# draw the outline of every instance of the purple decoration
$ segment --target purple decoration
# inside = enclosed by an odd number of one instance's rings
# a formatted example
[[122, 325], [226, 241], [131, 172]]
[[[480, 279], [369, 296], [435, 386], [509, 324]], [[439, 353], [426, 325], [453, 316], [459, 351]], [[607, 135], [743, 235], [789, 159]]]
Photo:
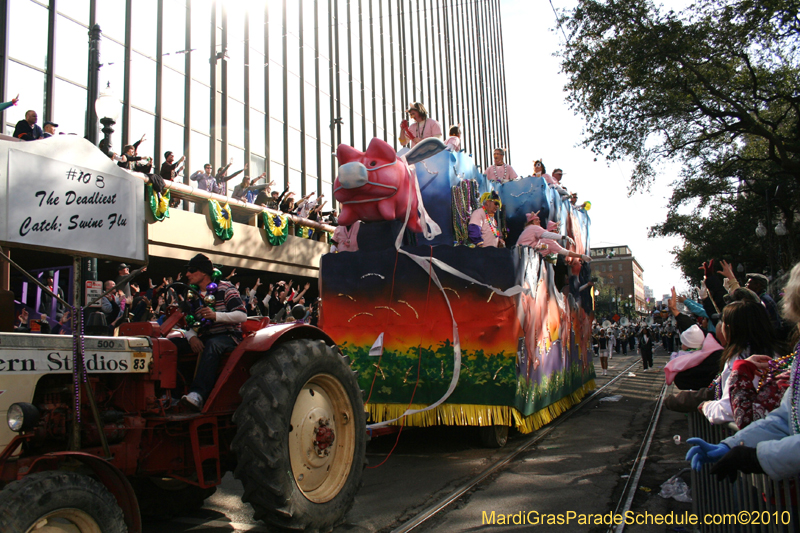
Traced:
[[208, 294], [216, 292], [218, 288], [218, 284], [213, 282], [212, 282], [207, 285], [206, 290]]

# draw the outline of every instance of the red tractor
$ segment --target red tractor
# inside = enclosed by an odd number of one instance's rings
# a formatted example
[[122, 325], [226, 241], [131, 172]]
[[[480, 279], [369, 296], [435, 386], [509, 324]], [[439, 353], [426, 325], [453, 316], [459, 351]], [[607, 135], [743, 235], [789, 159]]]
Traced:
[[278, 530], [329, 531], [344, 518], [360, 485], [365, 459], [365, 413], [356, 377], [332, 340], [322, 330], [300, 323], [268, 325], [258, 321], [247, 321], [244, 340], [222, 360], [216, 385], [200, 413], [185, 411], [173, 401], [192, 379], [196, 357], [178, 356], [175, 345], [161, 334], [170, 328], [153, 323], [124, 324], [118, 337], [85, 337], [85, 373], [73, 373], [73, 339], [66, 336], [0, 333], [0, 411], [7, 410], [8, 426], [16, 435], [0, 432], [0, 528], [1, 532], [72, 531], [105, 533], [141, 531], [141, 516], [165, 517], [199, 507], [212, 494], [226, 472], [231, 470], [244, 486], [244, 500], [255, 508], [255, 517]]

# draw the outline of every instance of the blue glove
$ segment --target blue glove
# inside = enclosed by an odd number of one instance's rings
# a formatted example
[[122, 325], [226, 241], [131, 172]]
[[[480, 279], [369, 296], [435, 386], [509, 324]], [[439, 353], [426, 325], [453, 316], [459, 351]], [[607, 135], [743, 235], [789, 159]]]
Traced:
[[686, 460], [691, 462], [691, 467], [698, 472], [704, 464], [708, 464], [716, 462], [731, 450], [726, 444], [710, 444], [699, 438], [689, 438], [686, 442], [694, 445], [687, 453]]

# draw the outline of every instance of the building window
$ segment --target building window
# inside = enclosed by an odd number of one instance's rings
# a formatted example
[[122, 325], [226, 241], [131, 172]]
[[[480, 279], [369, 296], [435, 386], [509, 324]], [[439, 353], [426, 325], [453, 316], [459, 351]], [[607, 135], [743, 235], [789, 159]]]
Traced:
[[606, 272], [606, 268], [605, 265], [601, 265], [600, 270], [601, 268], [601, 272]]
[[[5, 95], [22, 94], [24, 105], [8, 109], [3, 118], [3, 131], [10, 134], [27, 109], [40, 110], [40, 121], [51, 117], [61, 124], [60, 131], [84, 136], [87, 101], [88, 24], [96, 22], [102, 29], [100, 88], [109, 84], [126, 107], [117, 129], [116, 147], [147, 135], [146, 154], [158, 147], [157, 164], [166, 150], [189, 154], [187, 173], [211, 162], [218, 168], [233, 156], [237, 170], [248, 155], [253, 178], [266, 168], [281, 191], [287, 179], [297, 191], [332, 191], [337, 165], [333, 153], [340, 142], [363, 150], [374, 135], [396, 144], [397, 124], [405, 115], [401, 103], [421, 99], [441, 125], [475, 118], [480, 112], [497, 118], [483, 133], [468, 127], [464, 143], [468, 153], [478, 154], [475, 164], [486, 166], [492, 146], [508, 144], [494, 125], [507, 119], [503, 99], [491, 97], [506, 94], [502, 71], [485, 89], [454, 68], [449, 79], [438, 55], [450, 55], [452, 63], [468, 70], [474, 58], [489, 54], [500, 45], [499, 27], [476, 51], [463, 44], [471, 37], [461, 15], [449, 20], [446, 4], [424, 2], [421, 11], [416, 3], [380, 0], [332, 3], [323, 1], [261, 2], [260, 9], [248, 9], [246, 3], [206, 0], [7, 0]], [[51, 27], [57, 52], [53, 72], [47, 71], [49, 9], [57, 10]], [[591, 252], [593, 257], [605, 257], [614, 247], [608, 246]], [[480, 9], [499, 21], [499, 6]], [[476, 97], [482, 103], [475, 114], [465, 112]], [[442, 22], [449, 26], [450, 38], [445, 43]], [[163, 21], [162, 33], [155, 33], [157, 21]], [[52, 82], [53, 94], [43, 93]], [[445, 112], [449, 101], [454, 117]], [[474, 10], [465, 16], [474, 22]]]
[[622, 271], [623, 269], [623, 265], [620, 263], [618, 266], [618, 271]]
[[624, 278], [623, 276], [619, 276], [619, 284], [622, 285], [624, 284]]

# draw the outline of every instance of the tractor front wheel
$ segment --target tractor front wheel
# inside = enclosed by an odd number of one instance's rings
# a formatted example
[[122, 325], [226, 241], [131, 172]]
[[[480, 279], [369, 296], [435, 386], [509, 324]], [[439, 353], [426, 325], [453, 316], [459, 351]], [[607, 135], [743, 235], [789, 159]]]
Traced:
[[63, 471], [47, 471], [29, 475], [20, 480], [11, 483], [0, 492], [0, 531], [6, 532], [37, 533], [122, 533], [127, 531], [122, 511], [113, 495], [99, 482], [89, 476]]
[[319, 340], [291, 340], [276, 347], [250, 369], [251, 376], [239, 391], [243, 401], [234, 416], [238, 431], [231, 446], [239, 458], [234, 475], [244, 486], [244, 499], [255, 508], [255, 518], [283, 530], [329, 531], [344, 519], [360, 486], [365, 460], [366, 436], [363, 403], [355, 375], [338, 351]]

